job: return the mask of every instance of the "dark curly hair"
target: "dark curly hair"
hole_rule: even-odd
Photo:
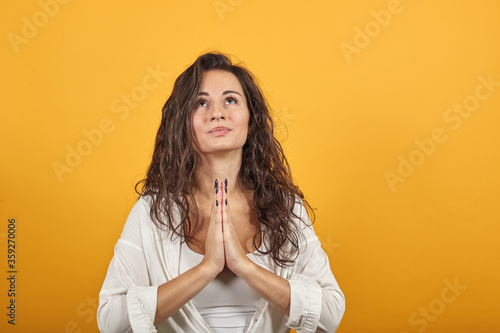
[[[280,144],[273,134],[273,122],[270,115],[270,109],[253,75],[243,66],[233,64],[228,56],[220,53],[207,53],[202,55],[176,79],[172,92],[162,110],[162,119],[157,133],[152,160],[147,172],[147,176],[136,184],[136,193],[143,195],[150,195],[153,201],[150,213],[152,219],[159,228],[166,228],[172,232],[172,236],[179,236],[183,241],[190,240],[197,241],[190,235],[196,227],[197,221],[191,221],[190,213],[198,217],[198,209],[193,198],[194,207],[190,207],[190,193],[193,193],[193,178],[197,162],[191,122],[202,80],[203,73],[212,70],[223,70],[234,74],[238,79],[243,89],[247,102],[250,115],[247,140],[243,147],[241,168],[238,176],[241,183],[253,192],[253,202],[259,220],[264,226],[263,235],[267,240],[265,249],[258,252],[270,255],[277,265],[283,267],[294,262],[298,253],[298,247],[302,232],[300,226],[293,222],[292,218],[300,218],[294,212],[294,207],[300,198],[314,221],[314,213],[300,189],[293,183],[289,166]],[[171,223],[179,212],[181,223]],[[254,237],[254,246],[258,249],[257,242],[258,232]],[[141,191],[137,190],[142,184]]]

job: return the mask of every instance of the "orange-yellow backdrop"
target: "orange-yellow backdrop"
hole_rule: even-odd
[[[162,106],[173,85],[173,80],[204,50],[219,50],[236,56],[258,76],[275,111],[279,133],[292,167],[294,179],[317,209],[316,229],[330,258],[333,271],[346,297],[347,310],[338,332],[498,332],[499,293],[500,149],[500,2],[493,0],[460,1],[388,0],[358,1],[265,1],[261,0],[137,1],[22,0],[1,3],[2,90],[0,215],[1,267],[1,332],[98,332],[95,317],[99,291],[123,224],[137,197],[133,189],[148,165]],[[8,324],[7,220],[16,217],[16,326]]]

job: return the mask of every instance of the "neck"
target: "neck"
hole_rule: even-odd
[[[234,154],[228,154],[213,156],[199,156],[198,164],[195,171],[195,185],[194,183],[195,194],[211,199],[215,193],[214,185],[216,178],[220,183],[227,179],[228,183],[227,189],[228,193],[234,193],[238,191],[242,191],[241,185],[238,181],[238,177],[241,166],[241,152]]]

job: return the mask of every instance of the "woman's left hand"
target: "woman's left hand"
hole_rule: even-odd
[[[291,291],[289,282],[283,278],[254,263],[246,255],[241,245],[234,227],[231,221],[229,205],[229,200],[227,200],[226,181],[219,182],[223,195],[222,200],[219,206],[222,215],[223,239],[225,258],[225,265],[235,274],[241,278],[258,294],[265,299],[274,307],[288,317],[290,313],[290,303]]]
[[[252,264],[251,260],[246,255],[241,245],[234,227],[231,221],[229,205],[229,201],[227,197],[227,180],[219,182],[220,189],[223,195],[223,199],[220,206],[221,207],[223,234],[225,258],[226,266],[234,273],[239,276],[241,275],[245,268]]]

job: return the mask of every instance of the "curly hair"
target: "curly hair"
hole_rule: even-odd
[[[197,162],[191,121],[204,72],[212,70],[222,70],[234,74],[238,79],[243,89],[247,102],[250,115],[247,140],[242,149],[242,162],[238,178],[247,189],[253,191],[253,204],[260,222],[266,227],[262,229],[263,236],[267,239],[265,250],[257,250],[261,253],[269,255],[278,266],[283,267],[293,263],[298,255],[298,248],[302,232],[300,227],[292,218],[301,218],[294,213],[294,204],[301,200],[314,221],[314,213],[300,189],[293,183],[290,168],[281,145],[273,135],[273,121],[270,115],[270,108],[252,74],[243,66],[233,64],[228,56],[221,53],[207,53],[202,55],[176,79],[172,92],[162,109],[162,118],[156,137],[152,159],[145,178],[136,184],[136,192],[141,195],[150,195],[153,201],[150,214],[157,227],[169,229],[173,236],[180,236],[183,241],[190,240],[197,241],[191,235],[197,224],[198,208],[193,198],[191,207],[189,199],[193,189],[194,174]],[[180,214],[180,223],[173,223],[175,214]],[[258,231],[253,240],[254,245],[257,249]],[[196,221],[191,221],[190,213],[196,217]],[[137,188],[142,184],[141,192]]]

